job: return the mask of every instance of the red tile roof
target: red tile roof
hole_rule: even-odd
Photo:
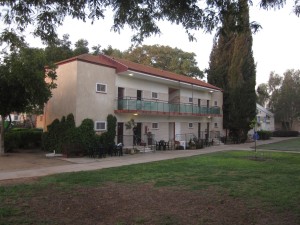
[[[129,70],[143,73],[155,76],[172,80],[179,81],[199,86],[216,90],[223,90],[219,88],[203,81],[182,75],[176,74],[171,72],[148,66],[132,62],[127,60],[114,58],[104,55],[96,55],[98,56],[87,54],[83,54],[57,63],[57,65],[68,63],[72,61],[76,61],[76,60],[99,65],[115,68],[117,73],[124,72]]]

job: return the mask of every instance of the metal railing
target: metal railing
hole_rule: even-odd
[[[125,97],[127,98],[118,99],[116,100],[117,104],[117,110],[140,111],[156,112],[171,113],[178,113],[201,114],[208,114],[217,115],[221,114],[221,112],[220,107],[214,106],[215,107],[200,106],[188,103],[172,103],[156,100],[157,101],[144,99],[140,100],[135,99],[137,98]]]

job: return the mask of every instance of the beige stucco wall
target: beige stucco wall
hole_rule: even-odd
[[[52,97],[45,106],[44,115],[44,129],[46,130],[47,125],[51,124],[55,118],[61,120],[62,116],[66,116],[72,112],[76,118],[76,112],[77,80],[77,65],[78,65],[76,61],[61,65],[56,69],[57,74],[57,79],[55,83],[57,84],[57,88],[52,91]]]
[[[115,96],[115,81],[116,77],[115,70],[110,68],[79,61],[75,61],[65,64],[59,65],[57,69],[57,88],[53,90],[53,95],[45,107],[45,127],[50,124],[53,120],[57,118],[60,120],[62,116],[66,116],[72,112],[74,116],[76,126],[79,126],[84,119],[89,118],[95,121],[106,121],[107,115],[110,114],[114,114]],[[96,93],[96,83],[107,84],[107,93]]]
[[[114,69],[93,64],[81,62],[78,62],[78,76],[77,89],[76,112],[76,126],[80,125],[83,119],[89,118],[95,121],[106,121],[108,114],[114,114],[115,103],[116,93],[116,88],[115,84],[116,76]],[[102,93],[96,92],[96,83],[107,84],[107,93]]]

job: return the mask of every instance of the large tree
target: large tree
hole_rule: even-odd
[[[268,89],[268,85],[264,83],[263,83],[259,85],[258,86],[256,91],[257,93],[257,103],[264,107],[266,107],[266,105],[268,102],[270,97]]]
[[[126,24],[131,28],[137,32],[132,39],[139,42],[153,34],[159,34],[160,32],[157,22],[161,20],[166,20],[172,23],[181,24],[186,31],[190,40],[195,39],[191,31],[201,29],[209,32],[219,25],[223,13],[224,7],[228,2],[237,3],[239,0],[214,0],[202,2],[195,0],[155,0],[151,1],[147,0],[132,0],[128,1],[114,0],[86,0],[82,1],[54,0],[49,1],[43,0],[2,0],[0,3],[0,18],[5,24],[1,33],[1,40],[7,42],[14,42],[29,25],[33,25],[34,30],[33,35],[40,37],[44,41],[52,41],[56,39],[56,27],[63,24],[65,17],[70,16],[75,19],[85,21],[89,18],[93,21],[104,18],[106,8],[112,8],[114,20],[113,31],[120,31]],[[266,9],[273,8],[280,8],[284,6],[286,0],[261,0],[259,6]],[[300,13],[300,1],[294,0],[295,4],[293,10],[298,16]]]
[[[47,64],[52,63],[58,62],[69,58],[73,56],[74,54],[72,49],[71,48],[72,43],[71,42],[69,39],[69,35],[68,34],[64,34],[62,40],[58,39],[53,43],[50,43],[45,49],[45,55],[47,63]]]
[[[204,77],[203,73],[199,68],[195,59],[196,55],[194,53],[186,52],[180,49],[176,48],[171,48],[170,46],[154,45],[144,45],[136,47],[131,47],[123,52],[110,46],[106,49],[103,49],[101,52],[107,55],[118,58],[122,58],[130,61],[149,66],[172,72],[179,74],[185,75],[191,77],[197,77],[202,78]]]
[[[89,53],[88,42],[87,40],[83,39],[79,39],[75,44],[75,49],[73,51],[73,55],[78,55],[86,53]]]
[[[230,2],[224,7],[222,19],[222,25],[217,37],[210,57],[210,61],[207,78],[209,83],[216,85],[224,90],[223,115],[224,113],[223,122],[224,128],[230,131],[230,133],[236,140],[245,140],[252,121],[256,114],[256,104],[255,81],[256,72],[252,50],[252,37],[249,19],[249,10],[247,0],[240,0],[236,3]]]
[[[54,80],[56,79],[56,75],[50,67],[46,73],[45,69],[46,61],[44,50],[40,49],[22,48],[18,51],[13,52],[10,54],[5,56],[0,63],[0,113],[2,122],[0,138],[0,155],[4,154],[4,122],[6,117],[12,112],[23,112],[39,108],[42,108],[51,96],[51,90],[56,87]]]
[[[283,129],[290,130],[293,126],[293,122],[299,118],[300,114],[300,70],[287,70],[282,77],[277,74],[271,73],[269,80],[269,86],[272,91],[270,94],[270,100],[269,105],[270,109],[274,112],[275,116],[275,120],[282,123]]]

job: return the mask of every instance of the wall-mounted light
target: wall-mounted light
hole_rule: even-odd
[[[132,76],[134,75],[131,73],[127,75]]]
[[[132,114],[135,116],[136,116],[139,114],[137,113]]]
[[[211,116],[206,117],[209,119],[211,119]]]

